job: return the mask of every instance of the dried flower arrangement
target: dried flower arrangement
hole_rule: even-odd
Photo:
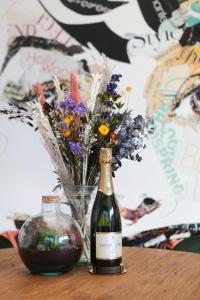
[[[126,94],[130,92],[131,87],[127,87],[124,91],[120,91],[118,84],[122,75],[120,74],[112,74],[105,66],[102,72],[83,75],[78,77],[76,73],[71,73],[70,81],[68,80],[68,89],[63,90],[57,77],[54,77],[55,93],[47,101],[41,83],[36,83],[36,91],[38,98],[32,101],[20,104],[10,103],[10,109],[1,109],[0,113],[8,115],[8,119],[17,119],[35,128],[41,135],[45,147],[54,163],[55,171],[58,175],[59,179],[59,184],[82,185],[92,186],[96,184],[99,170],[98,161],[99,152],[101,147],[111,147],[113,152],[113,176],[118,168],[122,166],[122,158],[139,161],[142,159],[140,153],[145,147],[145,140],[147,136],[153,132],[154,123],[151,118],[145,118],[140,115],[133,117],[133,112],[129,110],[122,99],[126,98]]]

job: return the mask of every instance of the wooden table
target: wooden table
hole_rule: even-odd
[[[167,251],[166,250],[129,248],[124,248],[124,262],[128,270],[127,274],[114,276],[102,276],[88,274],[88,267],[76,267],[69,273],[53,277],[49,277],[30,274],[21,261],[16,250],[12,249],[0,250],[0,300],[35,300],[65,299],[82,300],[127,300],[151,300],[200,300],[200,255],[191,253]]]

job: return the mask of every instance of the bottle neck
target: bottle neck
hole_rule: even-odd
[[[112,170],[111,163],[100,163],[100,176],[98,190],[99,191],[107,195],[110,195],[114,193],[113,183],[112,178]]]
[[[59,202],[54,202],[50,203],[42,203],[42,205],[41,212],[43,216],[52,216],[56,215],[59,211],[60,209]]]

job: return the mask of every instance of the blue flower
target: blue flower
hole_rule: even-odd
[[[111,117],[110,113],[108,112],[103,112],[101,116],[102,116],[102,118],[106,119],[110,119]]]
[[[110,82],[107,86],[107,91],[110,95],[114,95],[118,92],[116,92],[117,84],[113,82]]]
[[[120,74],[113,74],[111,77],[111,82],[119,82],[121,77],[123,76]]]
[[[108,108],[109,106],[111,108],[113,105],[113,101],[109,100],[106,104]]]
[[[123,76],[120,74],[113,74],[111,77],[111,79],[108,85],[107,86],[107,93],[111,94],[109,95],[113,95],[117,94],[116,90],[117,86],[116,82],[119,82],[121,77]]]
[[[82,103],[80,103],[76,105],[73,110],[73,113],[82,117],[84,116],[87,111],[87,109],[86,104]]]

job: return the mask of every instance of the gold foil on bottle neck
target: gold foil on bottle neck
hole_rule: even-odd
[[[102,163],[111,163],[112,161],[112,150],[109,148],[102,148],[100,149],[100,153],[99,162]]]
[[[100,174],[99,185],[98,190],[102,192],[107,195],[109,195],[113,194],[114,191],[112,179],[112,165],[111,167],[112,159],[112,150],[109,148],[101,148],[100,152],[100,156],[99,160],[100,164]]]
[[[56,195],[46,195],[48,196],[44,195],[46,196],[42,196],[42,203],[58,203],[60,199],[60,197]]]

